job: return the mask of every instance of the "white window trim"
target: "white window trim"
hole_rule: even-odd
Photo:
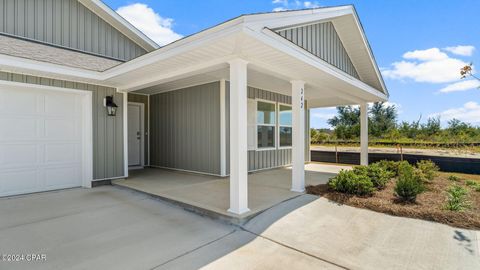
[[[278,129],[278,121],[277,102],[258,98],[255,99],[256,104],[255,111],[255,151],[263,151],[276,150],[278,145],[276,131],[274,135],[275,142],[273,147],[265,147],[259,148],[258,145],[258,126],[272,126],[276,129]],[[258,102],[269,103],[274,105],[275,107],[275,123],[273,124],[258,124],[258,118],[257,120],[258,112]]]
[[[278,126],[276,134],[277,138],[277,143],[278,149],[292,149],[292,145],[290,146],[281,146],[280,143],[280,128],[283,127],[291,127],[293,132],[293,126],[291,125],[281,125],[280,122],[280,107],[281,105],[290,107],[293,114],[293,108],[291,104],[277,102],[277,122]],[[293,134],[291,135],[293,136]],[[293,137],[291,138],[293,139]]]

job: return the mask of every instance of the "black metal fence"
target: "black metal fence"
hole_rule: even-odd
[[[437,164],[441,171],[448,172],[454,172],[472,174],[480,174],[480,159],[476,158],[447,157],[441,156],[417,155],[415,154],[403,154],[403,160],[405,160],[412,164],[414,164],[421,160],[430,160]],[[320,151],[318,150],[311,150],[311,161],[337,163],[359,165],[360,163],[360,153],[350,152]],[[369,163],[373,163],[382,160],[387,160],[400,161],[402,155],[393,153],[369,153]]]

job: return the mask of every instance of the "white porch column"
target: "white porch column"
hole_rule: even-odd
[[[368,104],[366,103],[361,103],[360,106],[360,120],[361,128],[360,133],[361,131],[360,138],[361,151],[360,155],[361,165],[368,165]]]
[[[292,186],[291,190],[297,192],[305,192],[305,172],[304,168],[305,164],[305,128],[304,87],[305,83],[299,80],[291,81],[292,87],[292,158]]]
[[[230,137],[230,207],[227,211],[237,214],[242,214],[249,211],[248,206],[248,194],[247,137],[247,61],[240,59],[230,60]]]

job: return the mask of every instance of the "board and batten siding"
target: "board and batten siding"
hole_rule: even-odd
[[[278,148],[277,149],[256,151],[257,150],[248,150],[248,170],[253,171],[279,167],[290,165],[292,161],[292,149]],[[281,94],[269,91],[248,86],[247,91],[247,97],[250,99],[260,99],[287,104],[291,104],[292,102],[291,96]],[[226,144],[227,154],[226,171],[228,175],[230,169],[229,134],[229,91],[229,84],[227,81],[226,88],[226,96],[225,94],[226,102],[226,125],[227,129],[226,134]],[[309,141],[309,117],[308,110],[306,110],[305,124],[306,128],[306,142],[305,157],[306,161],[310,161],[310,156],[309,151],[310,147],[308,143]]]
[[[148,135],[149,137],[148,130],[149,121],[148,117],[149,107],[148,96],[146,95],[132,93],[128,93],[128,102],[132,102],[145,104],[144,105],[144,132],[145,130],[144,139],[144,156],[145,164],[149,164],[148,155]]]
[[[124,61],[130,60],[146,53],[145,50],[87,8],[76,0],[0,0],[0,32],[11,35],[38,41],[94,54],[108,57]]]
[[[220,81],[157,94],[150,96],[150,150],[151,166],[184,170],[219,175],[220,169]]]
[[[332,22],[323,22],[325,23],[320,23],[285,29],[284,30],[280,29],[276,30],[279,35],[283,37],[332,65],[352,76],[358,79],[360,78],[337,33]]]
[[[96,180],[120,177],[124,176],[124,162],[123,139],[123,94],[119,93],[113,88],[102,86],[52,79],[4,72],[0,72],[0,80],[57,87],[92,91],[93,123],[93,179]],[[106,110],[103,104],[103,98],[108,95],[113,95],[115,103],[119,106],[115,117],[107,116]]]

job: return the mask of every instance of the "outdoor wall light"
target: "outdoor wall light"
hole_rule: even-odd
[[[113,101],[113,95],[111,96],[106,96],[104,99],[104,107],[106,107],[107,111],[107,115],[110,116],[114,116],[116,115],[116,111],[118,107]]]

